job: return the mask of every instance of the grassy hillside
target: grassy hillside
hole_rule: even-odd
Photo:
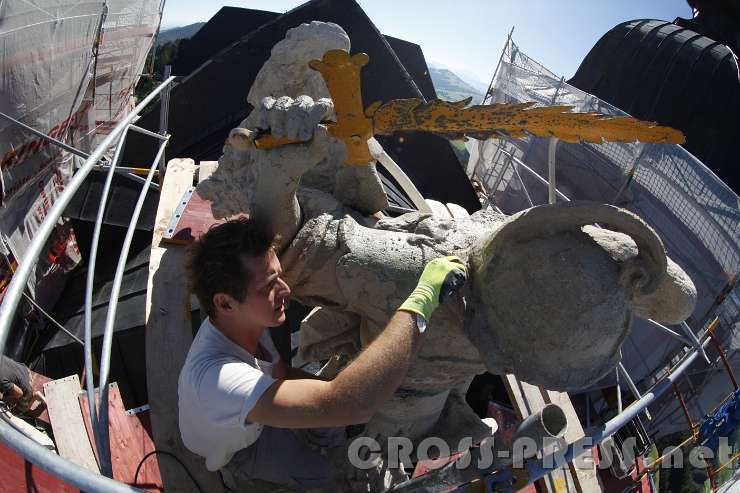
[[[466,82],[453,72],[447,69],[430,67],[429,71],[436,91],[440,99],[451,101],[458,101],[470,96],[473,98],[472,104],[479,104],[483,98],[483,93]]]

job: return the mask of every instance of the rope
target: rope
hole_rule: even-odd
[[[160,450],[153,450],[145,455],[141,460],[138,465],[134,475],[133,486],[138,485],[138,476],[141,468],[145,460],[152,455],[157,454],[161,454],[169,456],[175,459],[182,467],[188,476],[194,484],[200,493],[204,493],[204,491],[188,469],[182,461],[174,454],[166,451]]]

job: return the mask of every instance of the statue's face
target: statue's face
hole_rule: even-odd
[[[472,326],[468,335],[477,346],[487,368],[494,373],[513,373],[523,380],[552,390],[574,390],[594,383],[615,367],[620,357],[620,347],[629,332],[630,324],[629,295],[619,284],[619,266],[588,236],[579,232],[569,232],[546,238],[536,238],[502,246],[475,280],[482,311],[487,323]]]

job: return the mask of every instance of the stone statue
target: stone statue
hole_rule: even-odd
[[[522,380],[554,390],[574,390],[594,382],[615,368],[620,358],[620,347],[629,333],[633,315],[676,324],[691,314],[697,297],[694,285],[682,269],[666,257],[661,240],[647,224],[630,212],[610,205],[577,202],[532,208],[509,217],[488,209],[469,215],[454,205],[455,216],[443,217],[414,212],[393,219],[376,214],[387,205],[374,163],[351,167],[344,164],[345,150],[319,123],[333,117],[332,104],[321,76],[307,67],[308,60],[320,58],[327,49],[349,49],[349,38],[338,25],[315,22],[290,29],[260,72],[247,97],[255,109],[230,135],[216,172],[200,185],[200,194],[211,201],[217,218],[245,212],[269,214],[282,236],[280,260],[294,297],[314,309],[302,324],[300,354],[305,361],[323,361],[342,354],[351,359],[377,335],[414,286],[426,262],[438,256],[457,255],[468,265],[469,280],[456,298],[445,301],[431,317],[423,345],[401,388],[368,424],[364,433],[374,437],[405,436],[417,440],[434,433],[454,445],[462,435],[482,439],[492,432],[468,407],[463,397],[472,377],[487,370],[495,374],[514,373]],[[274,135],[312,141],[263,151],[253,147],[254,133],[268,129]]]

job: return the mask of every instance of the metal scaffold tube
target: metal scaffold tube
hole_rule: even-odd
[[[569,445],[565,451],[548,455],[537,461],[526,464],[526,481],[530,483],[539,479],[561,466],[570,462],[616,432],[643,411],[659,397],[671,388],[678,377],[682,375],[700,354],[699,349],[695,347],[665,378],[616,416],[607,422],[602,429],[593,435],[584,437]],[[709,342],[709,337],[699,346],[703,349]]]
[[[84,349],[85,383],[92,430],[96,449],[98,453],[101,470],[106,471],[111,469],[109,456],[101,453],[106,447],[102,444],[102,436],[98,429],[98,417],[96,406],[92,351],[92,298],[98,245],[107,199],[114,174],[123,148],[126,140],[127,132],[132,125],[128,125],[118,142],[104,185],[95,224],[91,245],[86,282],[84,316]]]
[[[121,250],[112,286],[103,338],[99,382],[100,396],[98,428],[98,432],[103,449],[98,451],[98,456],[106,459],[101,461],[101,469],[103,473],[112,477],[108,427],[108,381],[111,356],[112,338],[120,290],[126,263],[133,235],[151,182],[169,139],[161,142],[159,149],[151,167],[133,212]]]
[[[0,308],[0,354],[4,350],[15,314],[30,276],[41,252],[62,214],[88,175],[110,147],[117,143],[128,127],[138,115],[161,91],[172,83],[175,77],[170,77],[157,87],[114,127],[110,133],[94,150],[75,174],[49,210],[47,216],[38,229],[26,252],[26,260],[20,263],[7,288],[4,300]],[[74,464],[37,444],[11,427],[8,423],[1,421],[0,426],[0,440],[28,460],[42,469],[87,492],[123,492],[142,491],[97,474]]]

